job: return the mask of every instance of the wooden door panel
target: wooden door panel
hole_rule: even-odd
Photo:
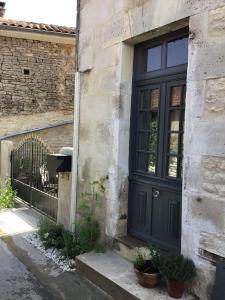
[[[133,204],[129,206],[130,210],[129,215],[129,233],[142,239],[147,242],[152,242],[158,244],[162,249],[169,250],[179,251],[180,247],[180,235],[181,213],[181,193],[165,189],[157,189],[152,185],[143,183],[138,181],[130,181],[130,199]],[[159,192],[158,198],[154,196],[156,192]]]
[[[130,225],[130,232],[136,236],[137,236],[141,235],[144,240],[148,239],[148,237],[150,233],[150,220],[149,216],[151,213],[151,189],[148,185],[142,184],[135,182],[130,182],[130,197],[132,202],[132,206],[130,206],[130,217],[129,221]]]
[[[179,239],[179,231],[180,217],[181,213],[180,204],[178,200],[177,202],[173,200],[171,201],[169,201],[168,206],[169,204],[168,215],[168,235],[176,239]]]
[[[151,228],[152,228],[151,234],[154,239],[158,241],[159,244],[162,240],[164,247],[162,248],[168,249],[172,248],[175,250],[180,248],[180,234],[181,212],[181,193],[177,193],[173,191],[160,189],[153,189],[152,202]],[[155,197],[154,194],[155,192],[159,192],[158,197]]]

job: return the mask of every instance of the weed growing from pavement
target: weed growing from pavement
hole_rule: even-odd
[[[6,178],[2,183],[1,181],[0,196],[0,209],[9,208],[13,208],[14,206],[14,202],[15,192],[12,187],[11,183],[11,179],[10,178]]]

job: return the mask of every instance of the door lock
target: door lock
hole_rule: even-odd
[[[159,191],[157,190],[156,189],[153,193],[153,197],[157,198],[159,195]]]

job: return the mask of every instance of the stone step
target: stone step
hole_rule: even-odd
[[[147,245],[146,243],[139,240],[130,236],[126,236],[122,237],[116,237],[114,240],[114,248],[113,250],[118,254],[124,258],[130,261],[132,261],[134,260],[137,253],[137,250],[138,248],[147,247]]]
[[[81,255],[76,258],[77,271],[82,275],[99,287],[107,293],[112,296],[113,299],[120,300],[165,300],[172,299],[167,294],[164,283],[162,283],[159,287],[152,289],[143,288],[137,283],[137,279],[133,269],[133,264],[119,255],[112,251],[108,251],[105,253],[98,254],[96,253],[89,253]],[[195,299],[191,296],[186,296],[182,299],[189,300]]]

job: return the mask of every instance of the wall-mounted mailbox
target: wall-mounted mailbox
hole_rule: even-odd
[[[48,169],[50,173],[61,172],[71,172],[72,164],[72,156],[68,155],[60,154],[49,154],[47,157],[47,169]]]

